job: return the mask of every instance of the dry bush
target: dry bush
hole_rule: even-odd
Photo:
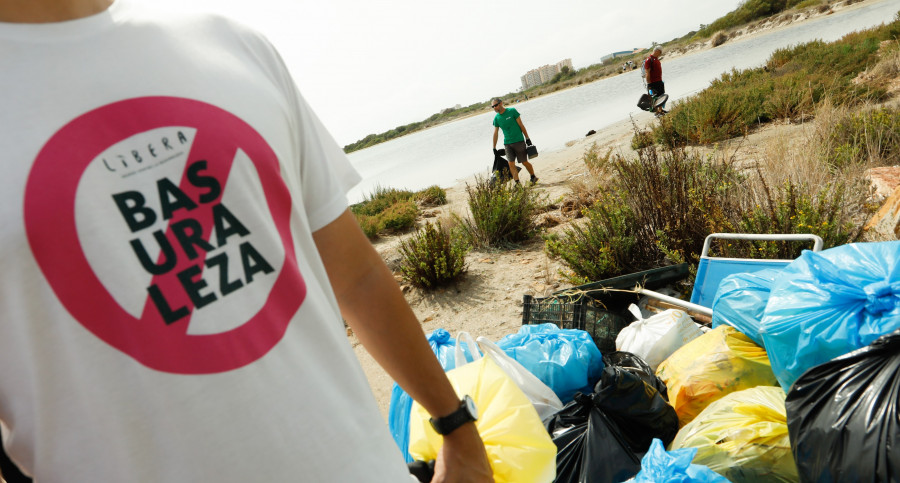
[[[724,43],[728,40],[728,35],[722,32],[719,32],[713,37],[712,42],[712,47],[716,47],[723,44]]]
[[[596,177],[605,177],[609,175],[610,171],[610,161],[612,154],[612,148],[608,149],[605,154],[601,154],[600,149],[595,142],[591,146],[586,149],[582,158],[589,172]]]
[[[877,64],[870,69],[870,73],[873,78],[877,80],[881,80],[889,82],[895,80],[900,74],[900,49],[897,42],[885,42],[882,46],[882,57]]]
[[[777,186],[784,180],[790,180],[810,186],[817,189],[823,186],[833,179],[833,174],[823,167],[815,151],[809,148],[816,146],[816,129],[814,124],[803,125],[803,134],[799,136],[789,134],[776,137],[767,141],[760,148],[757,167],[764,175],[764,181],[770,185]]]
[[[571,218],[580,218],[582,215],[582,210],[594,204],[601,197],[603,190],[599,178],[593,175],[588,174],[586,176],[572,180],[569,185],[570,191],[564,198],[560,204],[560,213]]]
[[[816,112],[815,121],[804,126],[800,135],[795,131],[771,139],[761,146],[756,165],[744,170],[745,181],[730,194],[736,196],[744,214],[738,224],[742,229],[763,232],[802,232],[819,234],[826,242],[826,247],[851,242],[857,239],[863,224],[874,208],[868,205],[871,195],[870,183],[864,172],[872,163],[850,163],[837,167],[829,161],[837,146],[835,130],[858,111],[825,102]],[[778,256],[794,257],[794,253],[782,253]]]

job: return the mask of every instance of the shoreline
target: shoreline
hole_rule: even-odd
[[[811,7],[802,11],[794,12],[789,20],[783,20],[787,14],[783,12],[774,16],[738,28],[727,34],[730,38],[724,43],[737,43],[788,28],[803,23],[812,22],[828,16],[842,12],[848,9],[856,9],[889,0],[845,0],[831,5],[831,10],[824,12],[818,12],[816,7]],[[690,55],[714,48],[711,38],[701,41],[697,41],[669,50],[663,45],[664,51],[660,62]],[[396,137],[362,149],[353,151],[347,155],[407,136],[480,115],[491,112],[490,107],[482,111],[473,112]],[[514,107],[519,104],[607,79],[623,73],[617,72],[584,83],[567,86],[553,91],[537,95],[520,102],[508,103],[509,107]]]

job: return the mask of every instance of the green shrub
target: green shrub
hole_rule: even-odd
[[[762,19],[781,12],[791,6],[792,0],[745,0],[734,10],[716,20],[711,24],[699,30],[696,35],[699,38],[707,38],[721,30],[725,30],[747,24],[755,20]]]
[[[411,228],[415,226],[418,213],[418,209],[415,203],[410,199],[405,201],[400,201],[391,205],[378,215],[379,222],[382,228],[386,230],[397,231],[403,231]]]
[[[688,152],[681,148],[658,148],[654,146],[639,152],[636,159],[616,159],[617,175],[615,179],[613,195],[624,199],[635,218],[637,234],[640,238],[654,243],[661,252],[670,254],[669,258],[697,262],[706,235],[713,232],[730,231],[731,226],[726,214],[733,210],[735,202],[728,195],[741,178],[728,160],[715,159]],[[658,258],[647,257],[652,265],[644,268],[652,268],[658,262]]]
[[[378,216],[354,214],[357,222],[365,235],[370,239],[374,239],[378,237],[378,233],[383,229],[383,227]]]
[[[464,230],[472,244],[479,247],[496,247],[503,248],[516,245],[533,237],[538,231],[535,219],[542,206],[537,193],[532,187],[523,187],[510,183],[498,183],[492,186],[489,179],[480,176],[476,178],[474,187],[467,184],[468,204],[472,215],[463,221]]]
[[[654,131],[655,141],[671,140],[677,143],[706,144],[743,135],[762,124],[779,119],[801,119],[828,97],[837,105],[854,106],[866,101],[880,101],[886,98],[886,89],[877,83],[860,84],[853,81],[856,76],[879,60],[879,45],[883,40],[896,39],[900,31],[900,20],[895,22],[865,31],[852,33],[835,42],[814,41],[788,48],[778,49],[772,54],[764,67],[727,72],[698,94],[681,101]]]
[[[652,240],[641,239],[637,229],[641,221],[636,219],[622,199],[614,196],[606,195],[589,208],[583,210],[585,222],[572,224],[560,235],[549,235],[545,237],[545,249],[548,255],[563,260],[573,273],[565,272],[561,274],[571,283],[578,284],[604,279],[623,274],[641,270],[649,265],[662,262],[662,254],[655,246]]]
[[[804,0],[799,3],[795,6],[798,10],[802,10],[810,7],[817,6],[823,3],[824,0]]]
[[[851,190],[843,183],[830,184],[817,192],[810,192],[809,188],[788,180],[761,203],[736,213],[736,224],[740,233],[787,234],[813,234],[822,237],[825,248],[846,244],[856,241],[861,233],[861,225],[852,219],[860,210],[865,197],[864,192]],[[768,241],[748,242],[729,241],[727,245],[718,249],[718,253],[728,257],[791,259],[798,257],[803,248],[809,248],[809,242],[772,242]]]
[[[826,159],[834,168],[840,169],[849,165],[866,163],[878,165],[889,165],[895,163],[900,156],[900,110],[893,108],[882,108],[862,111],[842,118],[832,127],[828,144],[832,148],[826,153]]]
[[[605,154],[601,155],[598,147],[596,143],[593,143],[585,152],[582,159],[591,174],[600,175],[605,173],[609,166],[609,162],[612,152],[612,148],[608,149]]]
[[[544,245],[549,255],[561,258],[576,275],[570,279],[596,280],[660,266],[667,262],[698,261],[704,239],[709,233],[734,230],[726,214],[736,211],[735,203],[729,196],[730,190],[741,179],[728,162],[704,158],[680,148],[661,148],[652,146],[639,151],[636,159],[614,158],[612,163],[615,173],[602,200],[583,212],[588,222],[568,228],[558,237],[547,237]]]
[[[433,288],[447,283],[459,277],[466,269],[465,259],[467,248],[464,242],[451,234],[449,230],[444,230],[439,220],[435,225],[427,223],[407,240],[402,240],[400,245],[401,261],[400,269],[405,280],[414,285],[425,288]]]
[[[653,132],[650,130],[638,130],[636,129],[631,141],[631,148],[636,151],[647,147],[653,144],[654,142]]]
[[[446,204],[447,200],[447,196],[445,190],[436,185],[434,185],[417,192],[414,196],[415,200],[425,206],[438,206]]]
[[[381,213],[396,203],[409,200],[413,197],[413,193],[407,190],[402,190],[391,188],[385,188],[380,186],[376,186],[371,194],[368,195],[364,201],[358,204],[351,206],[351,210],[353,213],[373,216]]]

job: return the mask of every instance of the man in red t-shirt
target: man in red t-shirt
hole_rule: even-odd
[[[656,47],[648,58],[644,61],[643,68],[649,93],[655,99],[665,94],[664,82],[662,80],[662,70],[659,58],[662,52],[661,48]],[[668,112],[664,110],[665,102],[655,108],[656,112],[662,114]]]

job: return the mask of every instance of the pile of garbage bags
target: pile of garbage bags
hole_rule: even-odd
[[[729,275],[722,281],[714,301],[711,328],[699,325],[680,309],[645,316],[635,305],[630,309],[636,320],[618,334],[615,352],[601,353],[587,332],[548,324],[528,325],[496,342],[462,333],[455,339],[439,328],[428,338],[456,391],[473,397],[481,413],[476,425],[483,438],[497,482],[779,482],[900,481],[900,241],[846,245],[819,252],[806,251],[783,269]],[[440,451],[441,439],[430,426],[427,413],[396,387],[388,417],[394,437],[420,481],[429,481],[426,470]]]

